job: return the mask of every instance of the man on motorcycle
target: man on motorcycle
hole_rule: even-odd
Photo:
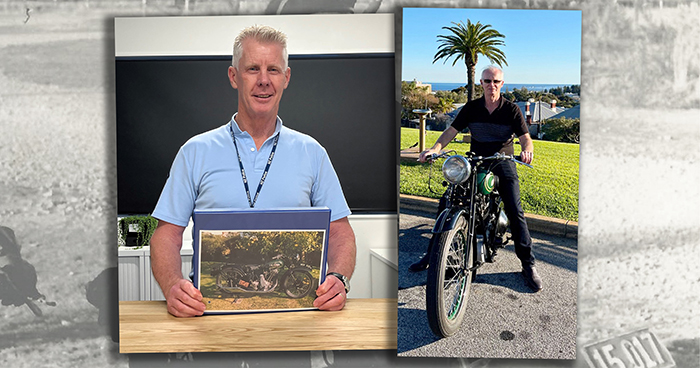
[[[257,208],[326,206],[331,209],[328,254],[328,276],[318,288],[314,306],[322,310],[341,310],[345,305],[348,279],[354,271],[356,246],[354,234],[347,217],[350,213],[339,182],[325,149],[313,138],[285,127],[277,114],[282,95],[290,80],[291,71],[287,63],[286,35],[268,26],[252,26],[241,31],[234,44],[233,61],[228,70],[229,82],[238,92],[238,111],[227,124],[192,138],[182,146],[173,163],[170,174],[152,215],[160,221],[151,240],[151,256],[153,272],[165,295],[169,313],[179,317],[201,315],[205,310],[201,292],[189,281],[182,277],[180,252],[183,231],[195,209],[236,208],[254,207],[257,202]]]
[[[457,134],[465,128],[469,128],[472,138],[470,150],[480,156],[490,156],[497,152],[512,155],[514,151],[513,146],[513,134],[517,135],[521,146],[521,161],[530,164],[533,159],[533,145],[526,123],[518,106],[502,97],[499,92],[504,83],[502,70],[494,66],[489,66],[482,71],[480,82],[484,91],[484,96],[469,102],[464,106],[450,127],[445,130],[431,148],[420,153],[419,160],[424,163],[430,155],[437,154],[453,140]],[[528,286],[537,291],[542,289],[542,282],[534,266],[535,259],[531,250],[532,243],[521,205],[519,182],[514,162],[507,161],[495,166],[492,171],[499,177],[499,190],[509,222],[516,253],[522,264],[522,272]],[[411,265],[409,269],[415,272],[427,269],[431,253],[431,245],[427,252],[420,261]],[[439,211],[443,210],[445,198],[442,198]]]

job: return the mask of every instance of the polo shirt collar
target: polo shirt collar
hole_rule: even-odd
[[[240,128],[237,123],[235,119],[237,115],[237,113],[235,113],[232,117],[232,118],[230,123],[233,129],[234,134],[240,134],[244,133]],[[278,115],[276,118],[276,125],[275,130],[271,136],[272,137],[276,136],[281,130],[282,128],[283,123],[280,117]],[[249,134],[246,131],[245,134]]]
[[[503,107],[504,102],[504,98],[502,94],[500,95],[499,96],[498,105],[497,109],[499,109],[502,107]],[[482,101],[482,105],[484,108],[486,107],[485,102],[485,96],[483,96],[481,97]]]

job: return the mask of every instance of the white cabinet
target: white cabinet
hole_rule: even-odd
[[[118,254],[119,255],[118,262],[119,299],[121,301],[145,300],[143,293],[144,287],[142,286],[144,279],[143,275],[144,265],[144,253],[143,249],[136,250],[131,248],[119,247]]]
[[[356,267],[350,283],[352,288],[347,298],[396,298],[397,292],[397,286],[398,274],[398,266],[392,267],[390,263],[376,264],[383,261],[376,257],[388,260],[398,253],[398,216],[394,214],[362,214],[358,215],[350,215],[348,218],[356,237]],[[373,255],[372,250],[378,250]],[[376,266],[373,271],[372,263]],[[396,255],[393,259],[397,259]]]
[[[374,248],[370,250],[370,263],[371,295],[372,298],[397,298],[398,286],[398,253],[396,248]]]
[[[118,247],[119,291],[119,300],[124,301],[147,300],[165,300],[164,296],[151,271],[150,252],[150,247],[144,247],[140,249],[135,249],[127,247]],[[193,253],[192,248],[187,248],[183,247],[181,251],[183,277],[188,278],[192,265],[192,257]]]

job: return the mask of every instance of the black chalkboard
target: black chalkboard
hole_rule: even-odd
[[[354,213],[397,213],[397,104],[395,96],[394,54],[363,55],[340,55],[290,56],[289,65],[292,69],[291,81],[282,98],[279,114],[286,126],[313,136],[326,148],[339,177],[349,205]],[[140,57],[136,58],[116,58],[116,94],[118,214],[147,214],[153,211],[177,151],[186,140],[195,135],[227,123],[237,108],[237,95],[228,82],[227,69],[230,64],[230,57],[179,57],[153,58]]]

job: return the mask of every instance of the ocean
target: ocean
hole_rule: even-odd
[[[571,84],[504,84],[501,90],[503,92],[510,91],[516,88],[521,89],[519,88],[526,87],[530,91],[542,91],[546,89],[550,89],[558,87],[571,86]],[[443,90],[448,91],[455,89],[461,86],[466,86],[466,82],[462,83],[440,83],[422,82],[432,85],[432,90],[435,91]]]

